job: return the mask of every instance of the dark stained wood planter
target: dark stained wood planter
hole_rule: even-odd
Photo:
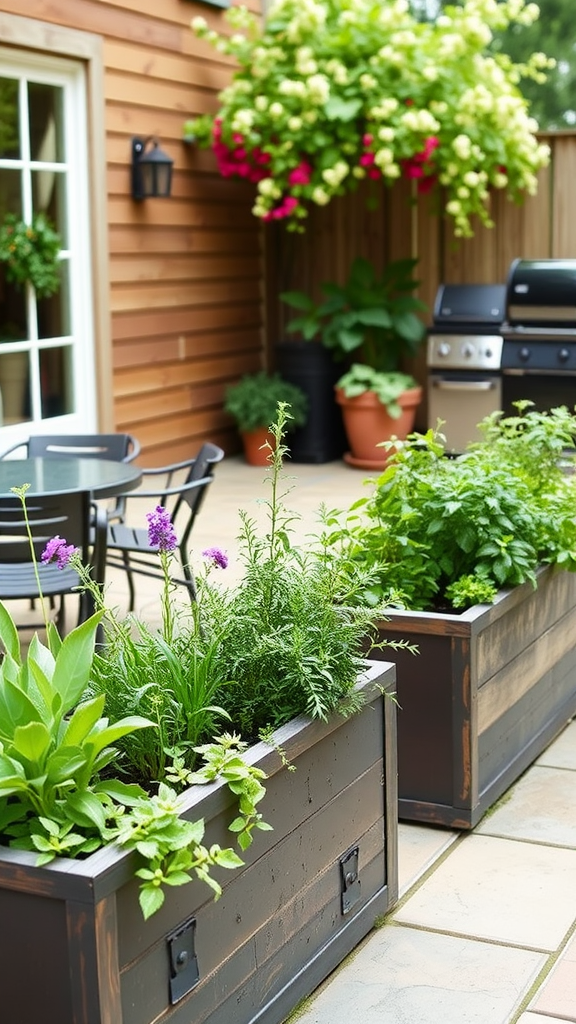
[[[382,691],[395,691],[395,667],[381,662],[369,664],[360,684],[368,700],[360,713],[347,719],[335,715],[327,724],[298,718],[277,732],[274,737],[296,770],[288,772],[275,748],[258,743],[247,756],[269,774],[262,812],[275,831],[258,833],[241,869],[218,874],[225,891],[217,903],[206,886],[198,881],[168,892],[165,906],[146,923],[138,907],[133,857],[109,847],[80,862],[64,859],[37,869],[34,855],[3,849],[0,856],[0,1018],[8,1024],[35,1024],[48,1019],[55,1024],[243,1024],[277,1024],[338,965],[397,899],[396,705]],[[206,844],[233,845],[227,828],[234,808],[227,789],[219,783],[187,791],[186,817],[206,819]]]
[[[419,646],[419,656],[383,649],[381,656],[395,661],[398,671],[398,776],[399,818],[465,829],[470,829],[543,750],[576,712],[576,574],[548,569],[539,571],[536,591],[529,583],[499,594],[493,606],[479,605],[459,615],[391,611],[388,621],[379,623],[380,638],[408,639]]]

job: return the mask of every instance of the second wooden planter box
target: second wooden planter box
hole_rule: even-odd
[[[35,855],[0,848],[0,1018],[8,1024],[38,1024],[46,1019],[58,1024],[251,1024],[277,1024],[334,969],[396,901],[398,889],[397,840],[396,707],[386,694],[395,690],[394,665],[370,664],[360,684],[367,700],[361,712],[347,719],[334,715],[327,723],[298,718],[275,733],[275,740],[295,770],[284,764],[277,749],[258,743],[246,756],[269,774],[261,812],[274,831],[257,833],[240,870],[218,872],[224,895],[215,903],[208,888],[198,881],[168,892],[162,909],[145,923],[138,907],[134,857],[109,847],[81,861],[61,859],[45,867],[35,867]],[[206,820],[205,844],[233,845],[228,825],[235,813],[228,788],[218,783],[186,791],[185,817]]]
[[[391,612],[388,620],[379,623],[380,638],[407,639],[420,647],[418,656],[385,648],[380,655],[396,662],[398,673],[398,760],[399,818],[465,829],[473,827],[487,810],[546,747],[576,711],[576,574],[548,569],[539,572],[537,590],[529,583],[499,594],[494,604],[477,606],[459,615],[411,612]]]

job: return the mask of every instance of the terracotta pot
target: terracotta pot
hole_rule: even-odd
[[[244,448],[245,459],[249,465],[265,467],[269,465],[268,458],[271,450],[267,447],[262,447],[266,441],[273,445],[273,436],[269,431],[267,426],[263,426],[253,431],[245,432],[241,432]]]
[[[351,398],[346,397],[342,389],[336,387],[336,400],[341,407],[346,432],[351,451],[344,454],[344,460],[352,466],[373,470],[380,470],[385,468],[387,460],[386,452],[376,446],[381,442],[396,437],[403,440],[413,430],[417,408],[422,399],[423,389],[419,386],[402,393],[398,400],[402,410],[400,417],[396,419],[391,417],[374,392],[368,391],[359,396]]]

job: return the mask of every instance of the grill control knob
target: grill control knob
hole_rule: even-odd
[[[570,357],[570,353],[568,349],[564,348],[561,348],[558,353],[559,362],[563,363],[567,363]]]
[[[531,354],[529,347],[524,346],[519,349],[519,357],[523,362],[527,362],[530,358]]]
[[[440,342],[438,346],[438,355],[442,357],[449,357],[451,350],[451,345],[447,342]]]
[[[475,349],[474,345],[470,342],[466,342],[462,348],[462,354],[464,357],[469,359],[473,357],[475,353]]]

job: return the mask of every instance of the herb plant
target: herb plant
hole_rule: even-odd
[[[46,215],[39,212],[29,225],[14,214],[7,214],[0,228],[0,262],[5,263],[7,280],[21,287],[28,282],[33,286],[38,298],[47,297],[56,293],[60,287],[59,264],[59,254],[62,247],[61,238]]]
[[[277,373],[271,374],[262,371],[255,374],[244,375],[239,381],[225,389],[224,410],[234,417],[240,432],[248,432],[263,427],[267,427],[276,417],[278,402],[290,406],[290,417],[285,420],[285,430],[292,430],[306,423],[308,404],[307,396],[300,387],[285,380]]]
[[[374,601],[400,605],[414,610],[471,606],[479,600],[491,600],[497,589],[533,580],[538,565],[547,563],[571,570],[576,570],[576,415],[563,408],[544,413],[531,408],[530,403],[519,403],[517,415],[493,414],[481,424],[485,440],[471,445],[460,458],[447,458],[441,434],[430,430],[424,435],[412,435],[405,443],[394,442],[387,468],[379,478],[373,495],[352,508],[344,532],[350,545],[350,553],[362,565],[376,571],[378,581],[368,591]]]

